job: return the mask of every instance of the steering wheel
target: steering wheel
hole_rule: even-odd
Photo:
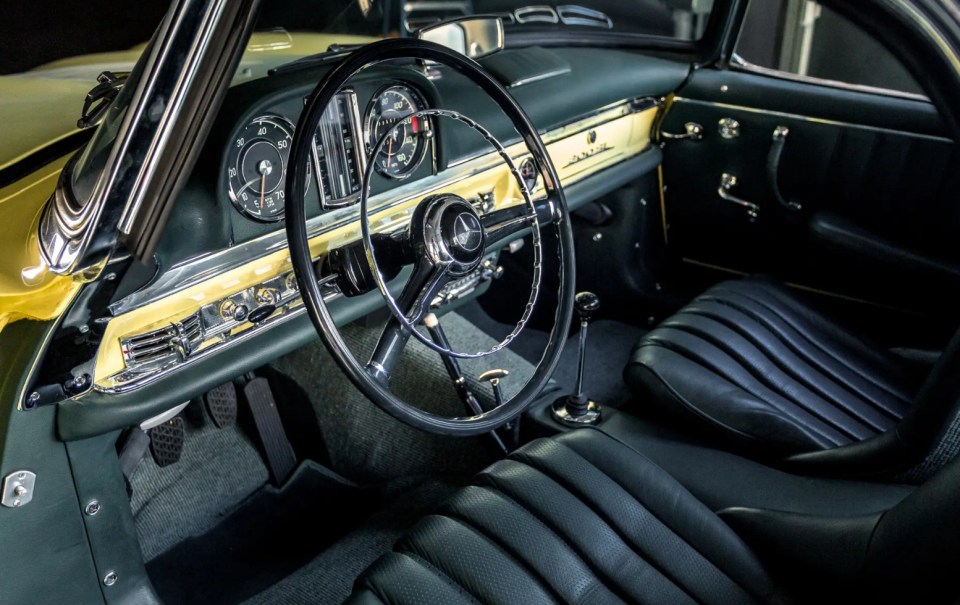
[[[569,331],[573,309],[575,274],[573,234],[567,205],[555,168],[535,127],[507,90],[475,61],[443,46],[415,39],[391,39],[373,43],[356,50],[326,74],[307,99],[292,140],[285,194],[286,231],[294,270],[309,318],[339,366],[366,397],[392,416],[413,427],[438,434],[468,436],[488,432],[514,419],[538,397],[554,372]],[[518,183],[525,203],[481,214],[468,201],[451,193],[433,194],[420,201],[412,213],[409,226],[400,238],[391,238],[390,255],[412,261],[413,271],[397,299],[392,296],[382,266],[384,247],[378,247],[368,217],[373,160],[369,161],[361,186],[359,206],[364,256],[372,276],[391,313],[369,362],[360,362],[347,346],[324,300],[309,247],[305,207],[305,196],[313,134],[327,106],[342,87],[358,72],[377,63],[397,59],[416,59],[435,62],[460,72],[496,102],[520,135],[542,176],[546,202],[536,206],[511,156],[493,135],[473,120],[457,112],[443,109],[420,110],[415,116],[458,120],[480,134],[496,149]],[[426,412],[397,397],[388,387],[391,373],[411,335],[442,355],[463,358],[481,358],[503,349],[524,329],[540,293],[542,263],[541,226],[551,224],[557,231],[559,286],[555,319],[545,350],[528,381],[516,394],[493,409],[473,416],[449,417]],[[486,352],[457,352],[432,340],[417,329],[442,286],[475,270],[491,247],[528,232],[532,234],[534,253],[533,285],[523,315],[514,330],[501,342]],[[374,159],[392,134],[393,129],[382,134],[370,157]]]

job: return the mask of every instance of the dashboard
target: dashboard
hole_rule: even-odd
[[[415,115],[428,107],[421,94],[412,85],[400,81],[388,83],[373,94],[362,114],[356,91],[351,88],[340,91],[326,110],[312,137],[310,176],[307,185],[307,193],[313,182],[321,209],[327,210],[352,204],[358,199],[362,177],[373,150],[384,140],[375,158],[370,158],[378,174],[391,179],[403,179],[414,173],[432,149],[433,131],[430,118]],[[225,168],[228,196],[238,211],[252,220],[271,222],[282,220],[284,209],[284,189],[291,144],[295,128],[292,121],[280,113],[269,112],[254,117],[238,130],[225,155]]]
[[[143,396],[157,385],[156,397],[169,398],[171,386],[179,373],[195,367],[209,381],[229,368],[227,358],[253,366],[268,362],[251,351],[289,350],[316,337],[307,321],[292,270],[283,226],[284,192],[291,143],[304,104],[325,68],[274,71],[271,75],[232,87],[196,168],[175,207],[157,252],[157,272],[147,284],[114,302],[98,354],[90,369],[96,394],[111,400]],[[488,143],[461,123],[413,115],[426,108],[454,109],[484,125],[507,147],[534,199],[542,198],[539,169],[498,107],[453,70],[400,63],[367,68],[339,92],[312,134],[311,160],[305,199],[310,247],[319,268],[331,252],[357,242],[360,236],[357,203],[362,174],[371,167],[370,224],[376,232],[389,233],[405,228],[416,205],[430,193],[456,193],[474,205],[480,214],[524,203],[515,176]],[[538,127],[573,208],[657,169],[661,151],[651,143],[652,129],[662,106],[662,94],[674,88],[686,74],[686,65],[609,49],[538,49],[555,54],[551,74],[540,76],[524,51],[505,51],[484,66],[504,83]],[[351,299],[333,281],[321,280],[324,294],[335,316],[346,322],[380,307],[379,292]],[[432,301],[436,309],[481,291],[498,273],[497,251],[492,251],[481,267]]]

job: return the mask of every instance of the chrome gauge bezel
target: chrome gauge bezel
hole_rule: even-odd
[[[372,96],[365,110],[363,126],[364,144],[367,152],[368,162],[373,162],[377,173],[383,177],[398,181],[406,180],[414,174],[427,156],[427,152],[435,137],[427,136],[418,150],[417,155],[407,170],[399,174],[391,174],[380,167],[375,158],[371,156],[376,141],[372,139],[374,131],[372,127],[373,110],[383,94],[392,89],[401,88],[409,95],[418,106],[414,112],[430,108],[426,101],[424,96],[415,86],[408,82],[400,80],[395,80],[379,88]],[[432,132],[432,121],[425,117],[426,132]]]
[[[265,113],[244,122],[243,126],[234,131],[234,135],[230,140],[231,147],[226,151],[223,162],[222,174],[226,179],[227,195],[235,209],[246,218],[260,223],[275,223],[283,220],[285,213],[282,209],[277,215],[267,216],[260,215],[249,211],[237,197],[230,180],[229,171],[240,158],[240,154],[247,145],[245,142],[239,151],[234,152],[233,143],[237,135],[252,125],[264,122],[270,122],[275,126],[286,130],[289,134],[291,141],[295,131],[295,125],[288,119],[276,113]],[[287,160],[281,152],[281,159],[283,163],[281,184],[274,191],[283,191],[287,170]],[[236,158],[233,162],[231,158]]]

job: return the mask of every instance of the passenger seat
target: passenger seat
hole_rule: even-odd
[[[634,349],[623,377],[642,405],[656,405],[673,416],[683,418],[729,440],[747,444],[765,452],[786,455],[830,449],[865,441],[897,427],[913,406],[922,382],[904,360],[824,316],[787,287],[768,279],[750,278],[717,284],[645,336]]]

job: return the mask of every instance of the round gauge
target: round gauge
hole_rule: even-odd
[[[284,205],[284,185],[294,126],[287,119],[274,115],[265,115],[253,120],[239,132],[230,145],[227,162],[228,193],[235,206],[246,216],[261,221],[277,221],[283,219]]]
[[[383,136],[389,132],[388,138],[373,161],[379,173],[392,178],[403,178],[409,175],[421,162],[425,154],[430,131],[430,124],[426,118],[415,117],[411,115],[426,107],[421,98],[411,87],[401,84],[394,84],[383,89],[374,96],[366,112],[365,127],[368,151],[372,151]]]

